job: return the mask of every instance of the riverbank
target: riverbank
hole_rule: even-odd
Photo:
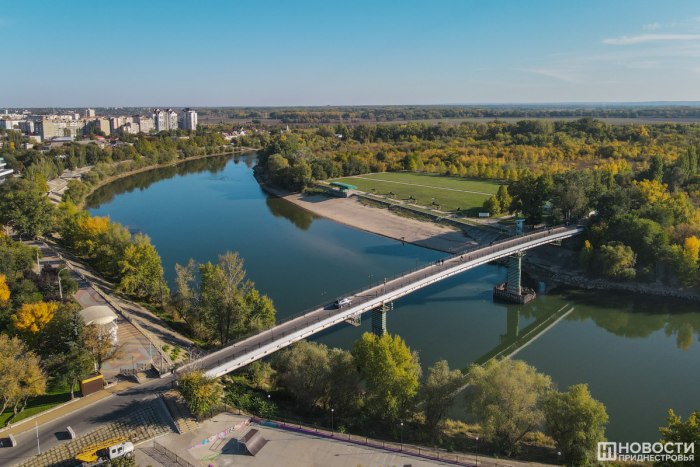
[[[362,203],[356,198],[338,198],[317,194],[293,193],[267,184],[256,174],[259,183],[262,189],[269,194],[279,197],[313,214],[353,228],[423,247],[447,253],[453,254],[478,244],[461,231],[455,228],[398,215],[386,209],[371,207]]]
[[[286,200],[314,214],[354,228],[423,247],[452,254],[456,253],[479,243],[457,229],[427,221],[401,216],[386,209],[370,206],[362,203],[356,198],[334,198],[319,194],[292,193],[266,183],[257,172],[256,177],[262,189],[268,193]],[[558,247],[544,246],[541,253],[529,252],[523,263],[524,270],[534,276],[559,284],[590,290],[619,291],[629,293],[655,296],[700,303],[700,291],[686,288],[674,287],[659,283],[615,282],[588,277],[566,265],[571,262],[564,259],[558,254],[562,249]]]
[[[187,158],[179,159],[165,163],[153,164],[136,169],[121,173],[112,175],[94,185],[89,185],[89,189],[84,195],[78,205],[79,209],[84,209],[86,200],[97,190],[102,187],[120,179],[134,175],[162,168],[179,165],[186,162],[202,159],[220,156],[228,156],[240,153],[255,151],[256,148],[243,147],[234,149],[233,151],[192,156]]]

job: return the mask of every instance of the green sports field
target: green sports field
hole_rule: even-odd
[[[471,210],[481,207],[484,201],[490,196],[495,194],[500,184],[496,182],[435,175],[404,172],[387,172],[345,177],[333,180],[357,186],[360,191],[382,195],[393,193],[396,199],[407,200],[412,196],[417,204],[425,206],[431,206],[433,201],[438,204],[441,210],[446,211]]]

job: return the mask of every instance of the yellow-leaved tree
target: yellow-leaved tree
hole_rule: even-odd
[[[0,305],[4,304],[9,300],[10,296],[10,290],[6,280],[6,276],[4,274],[0,274]]]
[[[41,302],[23,304],[16,314],[12,318],[15,328],[21,331],[26,331],[30,333],[35,334],[42,330],[53,318],[58,306],[57,302]]]

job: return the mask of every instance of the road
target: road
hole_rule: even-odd
[[[39,426],[38,431],[39,446],[43,452],[59,444],[66,431],[66,426],[72,426],[77,436],[81,436],[121,417],[135,405],[158,397],[158,393],[170,388],[175,377],[170,375],[162,379],[156,379],[101,400],[93,404],[72,412]],[[0,465],[16,465],[37,454],[37,432],[30,423],[31,429],[16,436],[17,446],[13,448],[6,447],[0,448]],[[1,433],[0,439],[4,437]]]

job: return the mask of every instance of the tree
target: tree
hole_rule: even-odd
[[[60,306],[54,316],[41,333],[40,339],[37,348],[37,352],[45,363],[50,378],[51,386],[55,388],[70,387],[71,399],[80,378],[94,371],[93,359],[85,344],[86,336],[86,327],[82,318],[79,313],[80,306],[74,303],[67,303]]]
[[[466,397],[468,410],[480,424],[484,438],[493,444],[498,450],[510,455],[517,450],[521,441],[528,433],[539,428],[544,420],[544,413],[541,407],[542,399],[553,385],[549,376],[537,372],[535,368],[522,361],[506,359],[500,361],[492,360],[483,367],[475,364],[471,365],[467,374],[468,387]]]
[[[501,213],[501,208],[500,204],[498,200],[495,196],[490,196],[483,204],[483,208],[487,210],[490,215],[496,215]]]
[[[42,330],[53,318],[55,312],[58,308],[58,304],[54,302],[45,302],[41,301],[36,303],[25,303],[13,317],[13,323],[16,329],[20,331],[25,331],[31,334],[36,334]]]
[[[512,197],[510,211],[522,211],[527,220],[530,224],[536,224],[542,221],[544,213],[544,203],[549,200],[552,193],[553,185],[552,176],[545,175],[538,177],[529,176],[513,182],[509,185],[508,190]]]
[[[120,270],[121,279],[118,288],[124,292],[152,302],[163,299],[169,292],[163,276],[163,269],[160,256],[151,243],[149,237],[138,233],[134,238],[132,243],[128,245],[124,251],[122,259],[118,262]]]
[[[111,329],[107,326],[94,324],[85,327],[84,340],[84,344],[92,358],[94,366],[94,370],[99,372],[105,362],[118,356],[121,350],[121,345],[113,343]]]
[[[636,272],[634,268],[636,261],[636,256],[633,250],[628,246],[620,242],[613,241],[601,246],[598,252],[598,260],[600,264],[601,273],[606,277],[615,280],[629,280],[634,279]]]
[[[299,341],[279,354],[275,361],[275,366],[278,371],[278,375],[282,385],[293,394],[298,405],[306,410],[310,410],[324,403],[328,397],[330,369],[330,361],[328,348],[322,344],[305,341]]]
[[[500,185],[496,194],[496,198],[499,204],[500,212],[506,213],[510,208],[512,202],[512,198],[509,193],[507,185]]]
[[[400,336],[393,336],[386,334],[380,337],[370,333],[364,333],[360,339],[353,346],[352,353],[359,369],[360,374],[366,385],[365,404],[370,414],[376,418],[395,421],[407,417],[411,409],[420,384],[421,368],[417,354],[411,351]]]
[[[9,301],[10,297],[10,291],[9,287],[7,283],[6,276],[5,274],[0,274],[0,305],[3,305]]]
[[[254,288],[254,284],[247,279],[243,261],[237,253],[228,252],[220,256],[217,264],[208,263],[199,265],[191,259],[186,266],[176,265],[176,274],[177,294],[175,300],[179,309],[198,337],[217,341],[223,345],[235,338],[253,331],[260,331],[274,325],[275,315],[274,305],[269,297],[262,295]],[[194,273],[195,269],[199,269],[200,283],[197,288]]]
[[[604,404],[593,399],[586,384],[578,384],[570,387],[567,392],[552,391],[544,399],[545,427],[546,431],[555,441],[566,462],[572,465],[585,465],[594,460],[597,443],[605,440],[605,427],[608,421],[608,416]]]
[[[440,423],[446,415],[448,410],[452,405],[458,390],[464,386],[466,382],[466,376],[459,370],[450,370],[447,360],[440,360],[433,365],[428,371],[428,375],[423,386],[423,395],[425,406],[425,423],[428,430],[434,438]]]
[[[13,406],[14,415],[22,411],[26,406],[28,398],[46,393],[46,378],[40,366],[40,359],[33,352],[28,351],[24,343],[17,337],[9,337],[0,333],[0,396],[2,400],[2,409],[0,413],[4,412],[9,406]]]
[[[185,400],[191,412],[199,419],[203,418],[207,414],[218,407],[221,401],[223,394],[220,384],[217,380],[206,377],[202,372],[196,371],[192,371],[182,374],[179,378],[177,388]]]
[[[52,228],[53,222],[53,206],[43,192],[31,183],[23,180],[15,183],[8,182],[0,194],[0,223],[12,226],[18,233],[34,237],[42,235]]]
[[[686,465],[698,465],[698,453],[700,449],[700,411],[696,410],[690,413],[688,417],[685,421],[670,408],[667,415],[667,425],[659,429],[662,443],[694,443],[695,455],[695,462],[691,464],[687,462],[660,462],[655,464],[656,466],[667,467]]]

